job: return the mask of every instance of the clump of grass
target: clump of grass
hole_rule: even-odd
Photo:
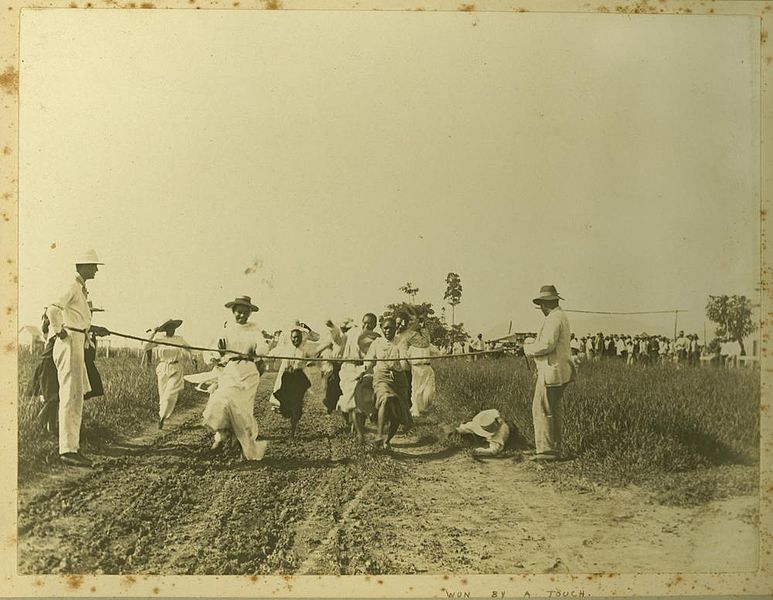
[[[105,396],[86,400],[84,406],[81,436],[82,449],[86,451],[92,450],[113,439],[138,432],[144,425],[157,419],[158,399],[155,371],[152,367],[141,366],[136,355],[118,352],[109,358],[98,356],[96,362],[103,380]],[[22,347],[18,353],[19,374],[18,451],[20,480],[28,477],[45,468],[45,464],[58,464],[58,439],[41,429],[36,418],[40,405],[38,398],[32,398],[27,395],[27,389],[39,356]],[[182,407],[194,400],[192,391],[187,387],[181,394],[178,405]]]
[[[564,447],[567,454],[578,458],[567,468],[592,479],[621,485],[661,480],[660,489],[673,489],[674,479],[664,479],[662,475],[691,472],[721,465],[755,465],[759,459],[759,371],[745,369],[677,368],[673,365],[629,365],[614,360],[586,363],[581,367],[578,379],[567,388],[563,401]],[[454,424],[467,420],[482,409],[497,408],[505,419],[513,421],[526,439],[533,443],[531,404],[534,387],[534,372],[527,370],[523,359],[503,358],[436,362],[439,398],[434,409],[440,421]],[[694,496],[708,496],[703,483],[693,482]]]

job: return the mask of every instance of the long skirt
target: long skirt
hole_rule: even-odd
[[[431,365],[420,365],[414,364],[412,367],[411,415],[415,416],[419,416],[427,411],[434,398],[436,389],[435,382],[435,373]]]
[[[179,363],[159,362],[156,368],[157,382],[159,397],[159,418],[164,419],[168,418],[173,412],[178,400],[179,394],[184,388],[183,371]]]
[[[352,363],[343,363],[340,369],[340,386],[342,393],[340,398],[336,406],[337,410],[346,413],[353,411],[356,407],[355,391],[359,380],[365,369],[362,365],[356,365]]]
[[[355,392],[355,412],[370,416],[375,412],[376,408],[373,386],[373,375],[365,375],[356,383]]]
[[[102,380],[96,366],[96,347],[88,347],[84,349],[84,359],[89,383],[91,390],[85,394],[84,399],[89,399],[105,395],[104,394],[104,389]]]
[[[260,377],[255,364],[249,361],[230,361],[224,368],[218,380],[218,387],[211,395],[203,414],[204,423],[215,431],[228,430],[232,431],[240,443],[244,457],[248,460],[261,460],[264,450],[264,445],[256,442],[258,427],[253,413],[255,398],[259,383]]]
[[[304,395],[311,385],[309,380],[304,371],[300,370],[292,371],[285,370],[282,376],[281,387],[273,394],[280,401],[280,414],[286,418],[290,419],[295,422],[299,420],[302,414]]]
[[[53,350],[56,337],[51,337],[40,356],[40,360],[34,371],[28,392],[29,397],[40,397],[42,405],[37,416],[39,422],[41,426],[50,430],[56,429],[58,425],[59,397],[59,384],[56,365],[53,358]],[[84,400],[104,395],[103,383],[95,364],[96,348],[84,348],[84,360],[88,382],[91,390],[85,393]]]
[[[325,395],[323,401],[323,403],[329,414],[335,410],[339,399],[342,395],[342,391],[340,385],[340,375],[341,363],[333,363],[332,371],[327,372],[324,376],[325,384]]]
[[[374,371],[373,386],[375,397],[375,408],[379,409],[386,404],[388,408],[388,414],[391,421],[404,426],[406,430],[413,426],[413,421],[410,411],[410,401],[408,397],[408,384],[405,371]]]
[[[39,397],[42,404],[37,416],[39,422],[42,427],[52,431],[56,429],[58,425],[59,391],[59,385],[56,366],[53,357],[53,348],[56,337],[52,337],[47,343],[41,355],[32,377],[28,391],[28,395],[33,398]]]

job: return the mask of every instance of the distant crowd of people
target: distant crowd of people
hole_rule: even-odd
[[[579,359],[591,360],[610,359],[624,360],[627,364],[642,363],[646,364],[665,363],[675,363],[681,365],[700,365],[702,357],[711,357],[721,364],[728,366],[736,364],[741,349],[737,341],[727,341],[722,343],[718,352],[711,352],[706,344],[702,343],[697,334],[687,334],[680,330],[675,338],[659,335],[638,334],[634,335],[601,333],[579,337],[572,333],[570,342],[571,354]]]

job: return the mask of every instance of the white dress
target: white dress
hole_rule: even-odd
[[[239,441],[245,458],[249,460],[261,460],[266,445],[256,442],[258,427],[254,415],[254,407],[260,376],[256,365],[253,361],[242,359],[237,355],[226,353],[222,360],[227,361],[218,379],[217,389],[212,393],[203,414],[204,423],[215,431],[231,430]],[[226,349],[244,353],[252,351],[259,355],[266,355],[267,346],[259,327],[251,322],[242,325],[232,321],[227,323],[221,339],[225,340]]]
[[[412,416],[419,416],[425,413],[434,399],[436,390],[435,373],[431,363],[428,357],[439,354],[430,347],[423,348],[415,346],[410,346],[408,352],[408,356],[412,358],[426,358],[426,360],[414,360],[410,361],[412,378],[411,385],[411,412]]]
[[[164,336],[159,340],[169,344],[174,344],[178,347],[155,344],[151,342],[146,346],[152,348],[158,359],[156,370],[159,398],[159,419],[166,419],[172,414],[176,406],[179,394],[184,388],[183,370],[180,362],[186,354],[191,354],[184,346],[188,345],[187,341],[180,336]]]

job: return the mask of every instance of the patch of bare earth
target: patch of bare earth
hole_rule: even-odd
[[[425,432],[396,438],[394,455],[376,453],[355,443],[335,415],[327,415],[320,401],[322,387],[317,377],[306,399],[306,409],[296,441],[287,440],[288,423],[270,410],[266,402],[273,377],[265,377],[255,409],[262,434],[271,444],[263,462],[244,463],[237,452],[210,452],[211,435],[200,423],[204,400],[173,415],[162,432],[150,427],[138,438],[106,445],[92,470],[67,468],[23,483],[19,493],[19,573],[274,574],[601,572],[637,572],[753,569],[756,562],[756,497],[737,497],[695,508],[664,507],[650,502],[637,490],[611,490],[600,487],[569,491],[546,484],[534,464],[512,458],[475,462],[464,452],[443,445]]]

